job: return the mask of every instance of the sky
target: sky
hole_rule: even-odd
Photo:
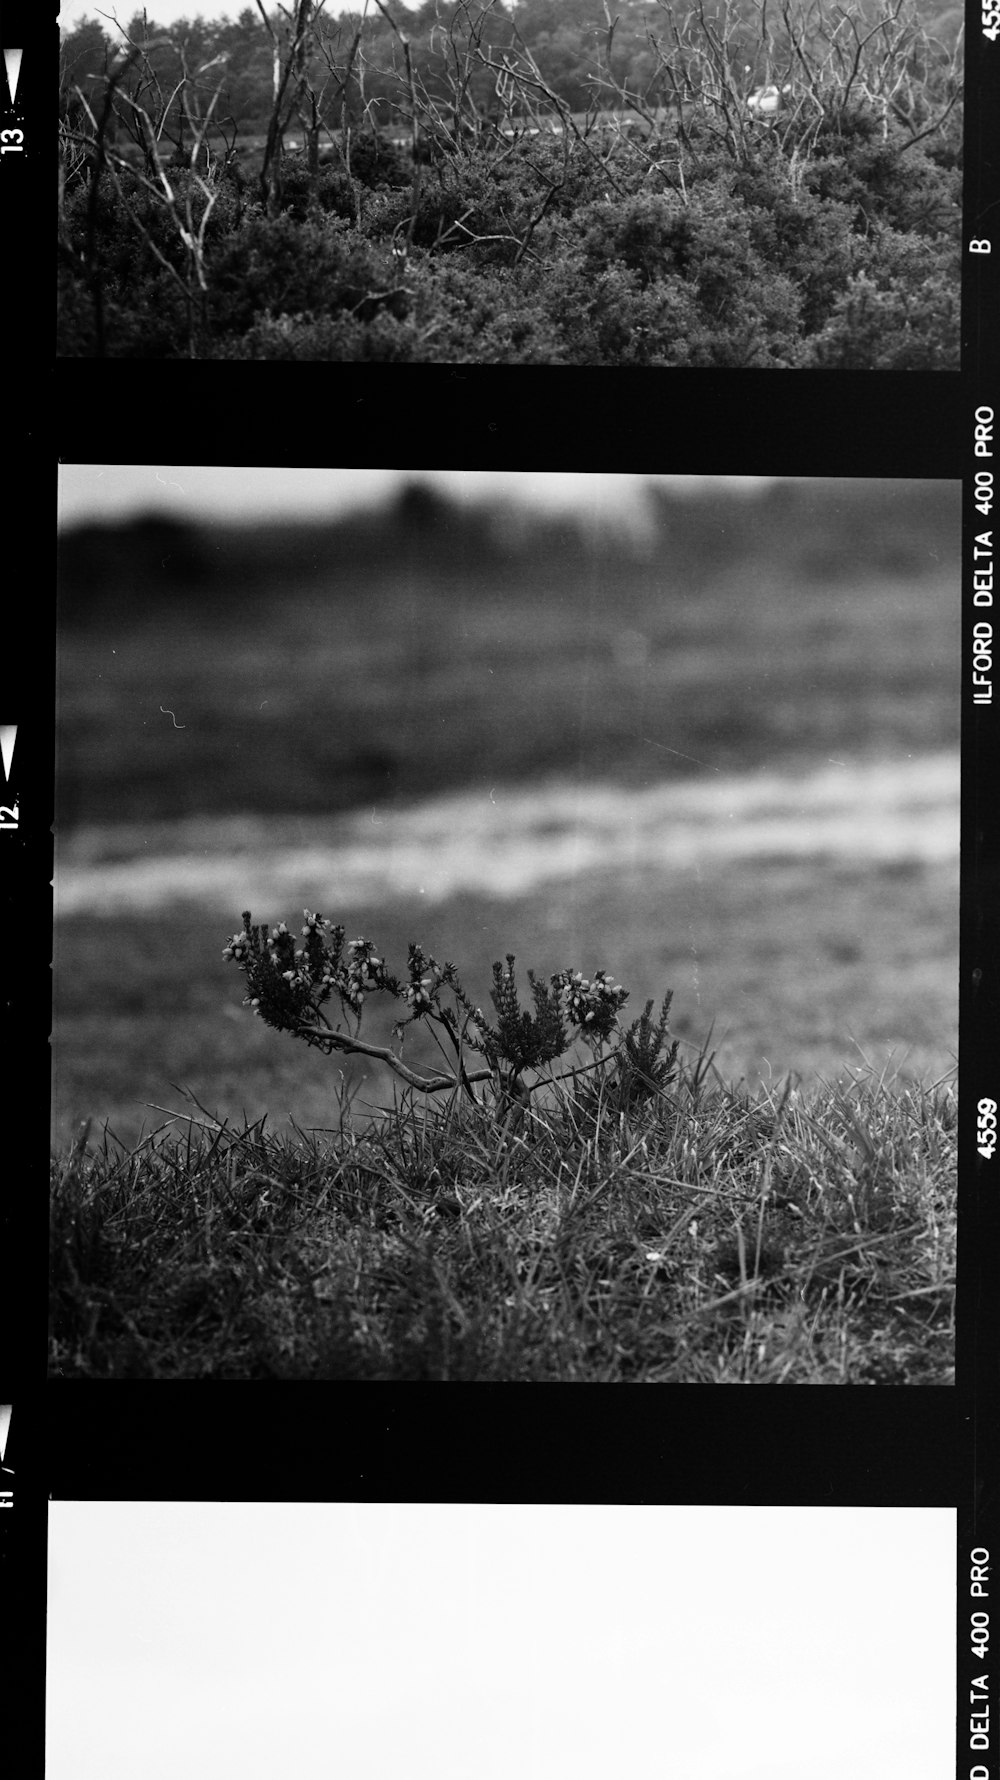
[[[458,497],[477,498],[503,496],[550,509],[567,507],[611,520],[631,522],[641,517],[646,483],[659,480],[676,487],[711,479],[565,472],[430,471],[153,465],[63,464],[59,471],[59,513],[62,526],[90,520],[109,521],[156,509],[180,518],[306,518],[338,514],[354,505],[387,498],[404,481],[418,477]],[[730,485],[753,488],[768,478],[721,478]]]
[[[654,1780],[868,1780],[937,1780],[954,1762],[955,1518],[952,1510],[395,1504],[50,1503],[47,1780],[271,1780],[276,1772],[307,1780],[596,1780],[637,1770]]]

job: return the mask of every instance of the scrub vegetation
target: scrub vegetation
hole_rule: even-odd
[[[363,15],[329,18],[314,0],[299,0],[279,13],[245,11],[238,23],[188,21],[162,32],[137,17],[113,47],[92,22],[64,40],[60,111],[60,353],[65,356],[639,366],[932,370],[959,367],[962,8],[916,0],[869,0],[844,8],[813,0],[624,0],[611,10],[604,0],[430,0],[416,13],[384,0]]]

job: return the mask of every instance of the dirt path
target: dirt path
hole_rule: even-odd
[[[204,909],[291,905],[378,904],[408,894],[436,903],[462,890],[513,899],[540,885],[609,869],[626,873],[650,867],[666,872],[757,857],[940,861],[957,858],[959,841],[959,760],[951,753],[860,763],[830,759],[798,774],[704,775],[639,790],[555,780],[528,787],[489,784],[395,810],[383,807],[334,818],[263,820],[252,815],[82,829],[57,842],[57,914],[147,912],[191,900]]]

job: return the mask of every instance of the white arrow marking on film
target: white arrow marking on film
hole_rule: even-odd
[[[12,107],[16,99],[16,92],[23,53],[22,49],[4,49],[3,53],[10,96]]]

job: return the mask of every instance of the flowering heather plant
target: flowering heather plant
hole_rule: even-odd
[[[643,1013],[624,1037],[624,1050],[628,1065],[628,1080],[632,1098],[637,1101],[649,1098],[671,1081],[676,1073],[678,1046],[677,1039],[667,1048],[668,1025],[672,996],[672,990],[666,994],[656,1024],[652,1019],[653,1001],[647,1001]]]
[[[346,942],[345,929],[306,909],[299,947],[283,921],[273,928],[252,924],[249,910],[243,914],[243,929],[230,940],[222,954],[245,971],[249,993],[244,1004],[277,1030],[287,1031],[325,1052],[355,1052],[384,1060],[404,1081],[427,1092],[460,1088],[475,1100],[474,1084],[489,1081],[499,1099],[527,1102],[531,1091],[520,1078],[526,1068],[539,1072],[580,1039],[593,1050],[596,1063],[616,1057],[631,1074],[637,1065],[653,1088],[670,1079],[677,1045],[664,1060],[658,1057],[666,1035],[667,997],[659,1023],[654,1028],[649,1017],[652,1003],[623,1038],[623,1045],[606,1055],[603,1049],[619,1030],[619,1015],[629,993],[602,969],[591,979],[566,969],[544,981],[527,972],[535,1011],[522,1010],[516,985],[513,953],[493,965],[490,996],[496,1015],[495,1024],[466,995],[453,964],[440,964],[418,944],[409,943],[406,981],[391,974],[373,941],[362,938]],[[395,997],[408,1011],[392,1031],[401,1042],[407,1026],[421,1020],[438,1029],[436,1036],[451,1068],[446,1074],[419,1073],[405,1064],[399,1051],[365,1042],[360,1035],[365,996],[381,992]],[[339,1000],[344,1025],[332,1026],[323,1009],[334,994]],[[488,1068],[467,1069],[468,1053],[479,1053]]]

